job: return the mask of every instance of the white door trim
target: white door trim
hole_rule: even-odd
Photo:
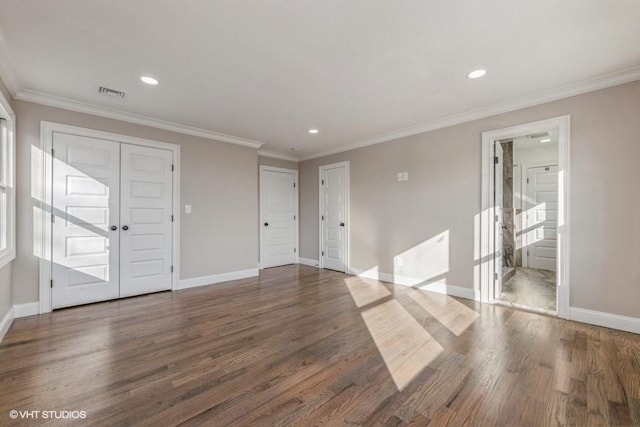
[[[259,188],[259,199],[260,203],[259,222],[260,256],[259,269],[263,268],[262,263],[264,251],[264,228],[262,225],[264,221],[264,214],[263,209],[264,203],[262,202],[263,188],[263,172],[268,171],[286,173],[294,174],[294,181],[296,186],[295,197],[295,214],[296,218],[295,237],[295,255],[294,260],[297,265],[299,262],[299,254],[300,250],[299,243],[299,225],[300,221],[299,210],[299,188],[298,179],[299,171],[295,169],[280,168],[266,165],[259,165],[259,172],[260,183]]]
[[[51,256],[52,232],[51,221],[52,191],[52,174],[53,166],[51,152],[53,144],[53,133],[57,132],[142,146],[162,149],[172,151],[175,169],[173,175],[173,210],[174,220],[172,230],[172,263],[174,267],[172,275],[172,290],[179,290],[180,254],[180,145],[134,137],[101,131],[45,121],[41,121],[40,153],[32,153],[32,197],[36,199],[37,208],[41,211],[39,217],[40,224],[34,223],[34,235],[41,235],[41,244],[38,248],[34,243],[34,252],[39,258],[39,313],[46,313],[52,310],[51,286],[52,270]],[[33,219],[36,223],[36,214]]]
[[[318,244],[318,268],[324,268],[323,263],[322,249],[323,221],[321,220],[322,212],[322,202],[324,189],[322,182],[323,171],[329,169],[340,167],[345,167],[345,198],[346,220],[345,233],[346,237],[345,264],[345,274],[351,274],[350,259],[350,174],[350,161],[344,161],[340,162],[319,166],[319,178],[318,182],[319,192],[318,221],[319,225]]]
[[[494,261],[495,254],[494,249],[493,222],[495,211],[493,201],[494,183],[493,148],[495,141],[512,138],[527,134],[557,129],[559,140],[559,197],[558,230],[557,285],[557,311],[558,317],[569,318],[570,281],[569,276],[570,225],[569,221],[570,213],[570,115],[563,116],[486,132],[482,133],[482,175],[480,228],[480,259],[476,261],[479,265],[479,281],[481,301],[491,303],[496,303],[493,293]]]

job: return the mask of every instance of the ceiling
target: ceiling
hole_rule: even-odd
[[[546,133],[541,133],[521,136],[513,139],[514,145],[514,149],[521,150],[548,148],[554,147],[557,151],[559,143],[559,138],[557,128]]]
[[[180,2],[165,0],[0,0],[0,15],[2,75],[18,99],[61,100],[70,105],[77,102],[157,119],[193,129],[264,143],[263,149],[303,158],[408,134],[519,105],[561,87],[613,75],[619,80],[640,79],[640,2],[636,0],[543,0],[527,1],[499,0],[467,1],[399,0],[393,1],[345,0],[192,0]],[[99,85],[127,92],[124,101],[97,94]],[[466,78],[468,71],[485,67],[488,75],[475,81]],[[140,75],[151,75],[161,82],[155,88],[140,83]],[[317,135],[308,134],[310,128],[320,129]]]

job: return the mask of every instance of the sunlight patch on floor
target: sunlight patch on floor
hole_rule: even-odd
[[[354,276],[345,280],[345,282],[357,307],[360,308],[390,296],[393,294],[379,281],[360,278],[361,277]]]
[[[363,311],[361,315],[366,324],[370,334],[374,341],[398,390],[401,391],[443,351],[443,347],[430,335],[398,301],[392,299]]]
[[[417,290],[411,290],[408,294],[414,301],[424,309],[449,330],[457,336],[459,336],[471,326],[479,317],[478,313],[448,295],[434,293]]]

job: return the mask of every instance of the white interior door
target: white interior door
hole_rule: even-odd
[[[173,217],[172,200],[173,196],[172,181],[172,152],[167,150],[131,145],[122,143],[121,152],[121,215],[120,296],[124,297],[171,289],[172,285],[171,275],[172,263],[172,223]]]
[[[52,205],[54,217],[52,227],[52,307],[57,308],[119,298],[119,215],[120,143],[61,133],[53,133]]]
[[[328,269],[344,272],[346,271],[346,260],[347,252],[346,229],[347,207],[346,203],[347,177],[346,166],[341,165],[334,167],[322,168],[321,179],[321,249],[322,267]]]
[[[556,271],[557,249],[558,188],[558,166],[554,165],[527,168],[526,227],[526,246],[528,267],[532,268]]]
[[[260,175],[261,241],[261,267],[266,268],[296,263],[297,219],[297,171],[272,168],[261,168]]]
[[[495,277],[494,298],[499,298],[502,293],[503,280],[502,279],[503,253],[503,200],[504,196],[503,192],[504,164],[503,150],[500,142],[495,142],[495,187],[495,212],[496,216],[494,224],[494,231],[495,253],[494,261]]]

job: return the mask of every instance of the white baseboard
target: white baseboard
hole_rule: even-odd
[[[35,315],[39,314],[39,302],[30,302],[32,303],[14,304],[14,314],[15,318],[20,318],[28,316]]]
[[[640,334],[640,318],[624,316],[575,307],[569,307],[569,319],[575,321],[591,324],[619,330]]]
[[[14,317],[14,309],[15,308],[11,307],[10,308],[3,318],[0,322],[0,343],[9,329],[13,321]]]
[[[319,266],[319,262],[320,261],[316,260],[305,258],[300,257],[299,260],[299,264],[308,265],[308,266],[317,267]]]
[[[178,289],[184,289],[208,285],[229,281],[259,276],[259,272],[258,268],[253,268],[249,269],[231,272],[185,279],[180,280]]]
[[[474,289],[448,285],[444,282],[438,281],[422,285],[419,284],[425,281],[411,277],[380,272],[376,268],[372,269],[361,269],[352,267],[349,273],[358,276],[378,280],[399,285],[413,287],[417,289],[425,290],[448,295],[473,300],[480,300],[480,295]]]

